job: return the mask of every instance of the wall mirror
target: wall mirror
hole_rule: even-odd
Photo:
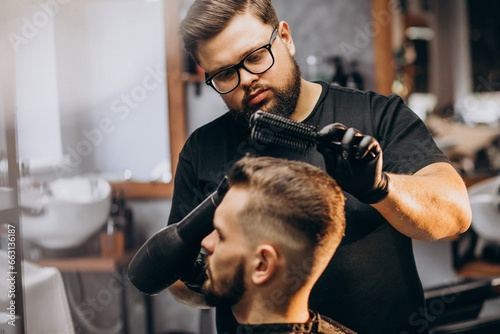
[[[166,195],[164,185],[172,180],[166,62],[166,23],[164,6],[167,1],[140,0],[31,1],[24,0],[7,5],[10,14],[8,39],[15,53],[15,79],[19,160],[25,164],[27,174],[36,175],[49,173],[58,177],[86,174],[98,174],[113,182],[128,181],[143,186],[154,182],[156,191],[151,192],[151,188],[144,188],[144,193]]]

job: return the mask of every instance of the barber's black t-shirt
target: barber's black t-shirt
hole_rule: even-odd
[[[346,234],[327,268],[316,284],[311,294],[309,307],[314,310],[337,321],[359,333],[427,333],[422,289],[414,261],[411,239],[398,232],[372,207],[360,202],[348,193],[344,193],[346,197]],[[411,175],[431,163],[449,161],[435,144],[430,133],[423,123],[402,101],[398,96],[383,96],[370,91],[364,92],[321,83],[323,88],[322,94],[312,113],[303,123],[311,124],[320,129],[329,124],[337,122],[357,129],[364,134],[374,136],[379,142],[383,151],[383,168],[386,172]],[[235,122],[231,114],[227,113],[195,131],[189,138],[179,156],[179,162],[175,178],[175,187],[169,223],[178,222],[216,188],[221,179],[238,159],[247,153],[301,160],[325,169],[323,156],[313,148],[302,154],[274,148],[263,147],[248,140],[249,130]],[[217,308],[217,325],[219,333],[232,333],[234,324],[231,311]],[[298,267],[296,275],[301,274]]]

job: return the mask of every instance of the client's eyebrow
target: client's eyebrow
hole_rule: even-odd
[[[224,236],[223,232],[222,234],[219,226],[217,223],[217,219],[215,217],[213,220],[214,231],[215,230],[219,236],[219,238],[223,238]]]

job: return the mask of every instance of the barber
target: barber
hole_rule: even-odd
[[[437,240],[465,232],[470,225],[471,213],[466,188],[461,178],[443,153],[438,149],[423,122],[396,96],[383,96],[370,91],[364,92],[304,80],[293,57],[296,51],[288,23],[278,20],[270,0],[235,1],[195,0],[181,24],[181,33],[186,49],[206,72],[208,84],[222,97],[229,110],[226,114],[198,129],[191,135],[180,154],[175,180],[174,193],[169,223],[178,222],[208,194],[237,160],[248,152],[303,160],[328,171],[346,194],[346,234],[332,260],[316,284],[310,296],[310,307],[360,333],[427,333],[423,292],[414,260],[411,239]],[[332,152],[327,144],[299,158],[285,151],[263,149],[249,141],[248,119],[256,110],[263,110],[316,126],[323,138],[341,142],[342,153]],[[198,307],[205,305],[203,295],[192,292],[180,281],[169,288],[178,301]],[[217,328],[220,333],[233,333],[235,322],[230,309],[217,308]]]

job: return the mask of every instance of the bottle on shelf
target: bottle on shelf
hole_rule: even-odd
[[[123,231],[124,235],[125,250],[130,250],[134,248],[133,218],[133,213],[131,209],[127,204],[125,198],[123,190],[119,188],[119,190],[114,191],[112,204],[111,211],[111,216],[115,222],[115,225],[118,225],[121,230]]]
[[[335,71],[333,76],[331,80],[332,83],[344,87],[348,86],[347,85],[347,76],[344,69],[342,58],[339,56],[333,56],[330,61],[333,63]]]
[[[101,256],[104,257],[121,257],[124,253],[124,234],[123,232],[112,217],[109,217],[107,223],[105,231],[101,232],[100,236]]]

